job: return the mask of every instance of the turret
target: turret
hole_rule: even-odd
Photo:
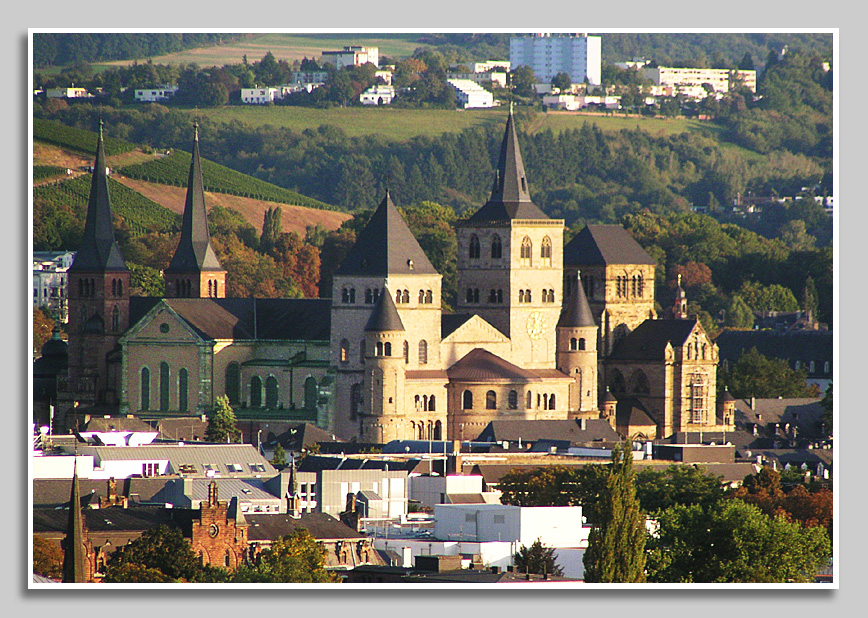
[[[735,405],[735,398],[728,392],[728,387],[724,387],[724,392],[718,404],[718,411],[721,424],[727,427],[727,429],[734,429]]]
[[[607,385],[605,394],[604,396],[600,411],[600,418],[607,420],[612,428],[616,430],[616,416],[617,400]]]
[[[581,282],[580,274],[576,273],[576,279],[570,287],[570,293],[558,320],[556,330],[556,352],[558,369],[574,379],[574,383],[570,385],[570,396],[569,409],[573,412],[582,412],[597,409],[597,346],[598,330]]]
[[[678,319],[687,319],[687,301],[686,294],[681,285],[682,275],[678,273],[676,292],[672,310],[673,318]]]
[[[379,296],[365,328],[366,353],[364,367],[364,392],[368,401],[362,417],[362,440],[376,442],[384,442],[397,437],[396,417],[402,413],[404,394],[404,367],[406,360],[405,341],[405,330],[389,289],[385,288]]]

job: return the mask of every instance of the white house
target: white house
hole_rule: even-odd
[[[350,46],[345,46],[343,50],[339,51],[322,51],[322,61],[335,65],[338,70],[347,66],[359,66],[370,62],[375,66],[379,66],[378,47]]]
[[[178,86],[167,85],[163,85],[155,88],[143,89],[136,89],[134,92],[135,100],[138,102],[152,102],[165,101],[170,99],[175,95],[178,90]]]
[[[472,496],[488,503],[496,503],[499,492],[484,492],[483,476],[479,475],[450,475],[444,476],[410,475],[410,499],[419,502],[424,506],[433,508],[437,504],[452,503]]]
[[[91,96],[85,88],[76,87],[72,86],[73,87],[59,88],[51,88],[47,89],[46,94],[47,98],[87,98]]]
[[[485,108],[492,107],[494,102],[492,93],[486,90],[471,80],[451,79],[447,82],[455,89],[457,98],[460,106],[464,108]]]
[[[468,80],[480,85],[490,83],[495,83],[504,88],[507,86],[507,73],[496,71],[487,71],[485,72],[464,73],[452,72],[447,73],[447,80]]]
[[[365,91],[360,94],[360,102],[364,105],[389,105],[395,96],[395,88],[390,85],[373,85]]]
[[[583,95],[565,94],[547,94],[543,96],[543,105],[550,109],[556,109],[570,111],[574,111],[587,108],[592,105],[609,109],[619,109],[620,105],[620,97],[616,96]]]
[[[249,104],[265,104],[281,98],[282,89],[273,87],[259,87],[257,88],[242,88],[240,95],[242,103]]]

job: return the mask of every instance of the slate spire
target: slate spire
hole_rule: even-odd
[[[205,201],[199,146],[198,122],[194,126],[194,141],[187,186],[187,190],[179,244],[166,272],[171,273],[189,273],[207,271],[223,271],[223,270],[211,245]]]
[[[87,559],[84,552],[84,527],[80,491],[77,473],[77,459],[74,463],[74,469],[69,507],[67,533],[64,542],[64,553],[62,583],[87,583]]]
[[[404,326],[388,288],[384,288],[383,292],[379,296],[369,319],[365,327],[365,331],[372,332],[376,332],[397,331],[401,332],[405,330]]]
[[[495,221],[517,219],[545,219],[549,218],[531,200],[523,161],[520,151],[512,105],[511,105],[501,146],[492,189],[488,202],[469,219]]]
[[[576,279],[572,285],[569,298],[562,311],[557,324],[559,328],[564,327],[568,328],[583,327],[595,327],[596,324],[581,282],[580,273],[577,273]]]
[[[103,121],[100,119],[96,156],[93,169],[85,226],[81,244],[68,271],[100,272],[128,270],[116,242],[113,230],[113,222],[108,185],[107,171],[103,132]]]

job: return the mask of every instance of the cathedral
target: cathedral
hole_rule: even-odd
[[[733,425],[731,402],[716,403],[718,350],[696,319],[687,318],[686,299],[680,285],[665,317],[655,314],[655,262],[620,225],[589,225],[565,245],[565,221],[548,217],[531,199],[513,116],[510,109],[489,199],[473,214],[456,224],[458,301],[453,314],[442,311],[442,280],[387,193],[333,277],[332,299],[226,299],[226,275],[210,244],[196,129],[179,245],[165,273],[165,296],[160,298],[130,297],[130,273],[114,239],[101,129],[83,242],[69,271],[69,374],[58,383],[59,411],[74,419],[85,412],[135,415],[146,420],[208,413],[218,396],[227,395],[239,420],[257,424],[270,420],[308,420],[344,439],[381,444],[397,439],[472,440],[493,420],[605,418],[625,439],[662,439],[681,432],[726,430]]]

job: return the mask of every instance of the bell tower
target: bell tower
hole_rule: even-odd
[[[164,272],[166,297],[195,298],[222,298],[226,296],[226,271],[222,268],[210,242],[199,148],[198,123],[194,127],[194,139],[180,239],[174,255],[168,267]]]
[[[569,409],[572,417],[580,417],[586,412],[596,411],[598,407],[597,386],[597,341],[598,329],[582,286],[580,275],[576,275],[570,286],[570,293],[557,324],[557,369],[570,376],[574,381],[570,386],[570,394]]]

